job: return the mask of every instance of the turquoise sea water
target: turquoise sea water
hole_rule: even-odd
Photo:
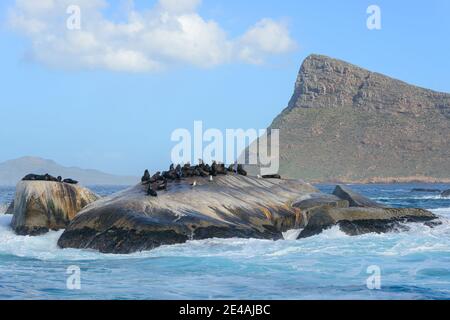
[[[400,207],[419,207],[429,209],[442,217],[443,224],[433,229],[420,224],[411,224],[409,231],[401,233],[371,234],[354,237],[345,236],[337,227],[309,239],[273,241],[233,239],[213,239],[202,241],[193,241],[180,245],[161,247],[152,251],[125,255],[107,255],[85,250],[59,249],[56,244],[61,232],[54,232],[38,237],[16,236],[9,227],[11,217],[2,215],[14,193],[14,188],[0,188],[0,299],[450,299],[450,215],[450,198],[441,198],[438,194],[410,193],[411,188],[420,187],[450,189],[450,185],[429,185],[401,184],[397,185],[353,185],[352,188],[378,201]],[[80,267],[81,290],[67,290],[67,269],[70,265]],[[380,270],[381,290],[369,290],[366,283],[370,275],[367,271],[369,266],[377,266]],[[94,187],[95,191],[104,195],[118,191],[122,187]],[[334,186],[320,185],[321,191],[330,192]]]

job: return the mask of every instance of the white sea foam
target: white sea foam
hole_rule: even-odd
[[[445,217],[449,217],[450,219],[450,208],[437,208],[435,209],[430,209],[430,211],[437,215],[443,216]]]
[[[275,241],[252,239],[213,239],[189,241],[183,244],[168,246],[163,246],[151,251],[136,253],[129,255],[119,255],[103,254],[90,250],[62,249],[58,248],[57,241],[63,231],[51,232],[41,236],[33,237],[16,235],[10,227],[11,216],[1,215],[0,220],[0,255],[12,255],[18,257],[25,257],[43,260],[64,260],[75,261],[109,259],[139,259],[169,257],[225,257],[231,259],[254,259],[260,257],[277,257],[295,255],[313,256],[318,255],[345,256],[364,255],[368,254],[378,256],[405,256],[418,253],[450,252],[450,223],[448,219],[442,218],[442,224],[432,229],[420,223],[408,224],[409,231],[399,233],[375,234],[374,233],[351,237],[342,232],[338,226],[325,230],[320,234],[309,238],[296,240],[300,230],[292,230],[284,234],[286,240]],[[438,208],[430,211],[445,217],[450,215],[450,208]]]
[[[35,258],[41,260],[89,260],[103,258],[107,258],[114,255],[106,255],[90,250],[60,249],[57,245],[57,241],[64,230],[56,231],[52,231],[40,236],[22,236],[16,235],[10,226],[12,216],[8,215],[0,215],[0,255],[11,255],[19,257]],[[115,257],[119,258],[122,256],[117,256]]]
[[[292,229],[282,233],[284,240],[288,240],[292,241],[293,240],[297,240],[297,239],[300,234],[302,230],[303,229]]]
[[[4,214],[6,211],[9,205],[10,204],[4,203],[0,203],[0,215],[4,215]]]

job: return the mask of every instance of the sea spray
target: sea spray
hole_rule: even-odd
[[[7,210],[9,206],[7,203],[0,203],[0,215],[4,215]]]

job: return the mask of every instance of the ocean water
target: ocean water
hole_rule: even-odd
[[[193,241],[180,245],[161,247],[152,251],[136,253],[131,255],[108,255],[88,250],[59,249],[56,244],[62,231],[49,233],[38,237],[16,236],[9,227],[11,217],[2,214],[13,197],[14,188],[0,188],[0,299],[450,299],[450,198],[441,198],[438,194],[410,193],[411,188],[420,187],[450,189],[450,185],[431,185],[401,184],[397,185],[353,185],[352,188],[381,202],[400,207],[419,207],[429,209],[442,217],[443,224],[432,229],[421,224],[410,224],[410,230],[402,233],[370,234],[354,237],[346,236],[336,227],[309,239],[272,241],[236,239]],[[68,269],[71,265],[80,269],[80,290],[70,290],[67,285]],[[379,287],[371,290],[367,284],[369,277],[373,276],[373,270],[379,271]],[[94,187],[95,192],[105,195],[118,191],[123,187]],[[322,191],[331,192],[334,186],[320,185]],[[292,230],[286,238],[292,239],[296,232]]]

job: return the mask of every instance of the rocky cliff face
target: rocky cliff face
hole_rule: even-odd
[[[294,178],[299,177],[311,181],[377,182],[410,181],[450,181],[450,94],[440,93],[410,85],[377,73],[371,72],[345,62],[318,55],[311,55],[305,60],[300,70],[293,95],[287,108],[275,119],[270,127],[280,129],[281,174]]]

